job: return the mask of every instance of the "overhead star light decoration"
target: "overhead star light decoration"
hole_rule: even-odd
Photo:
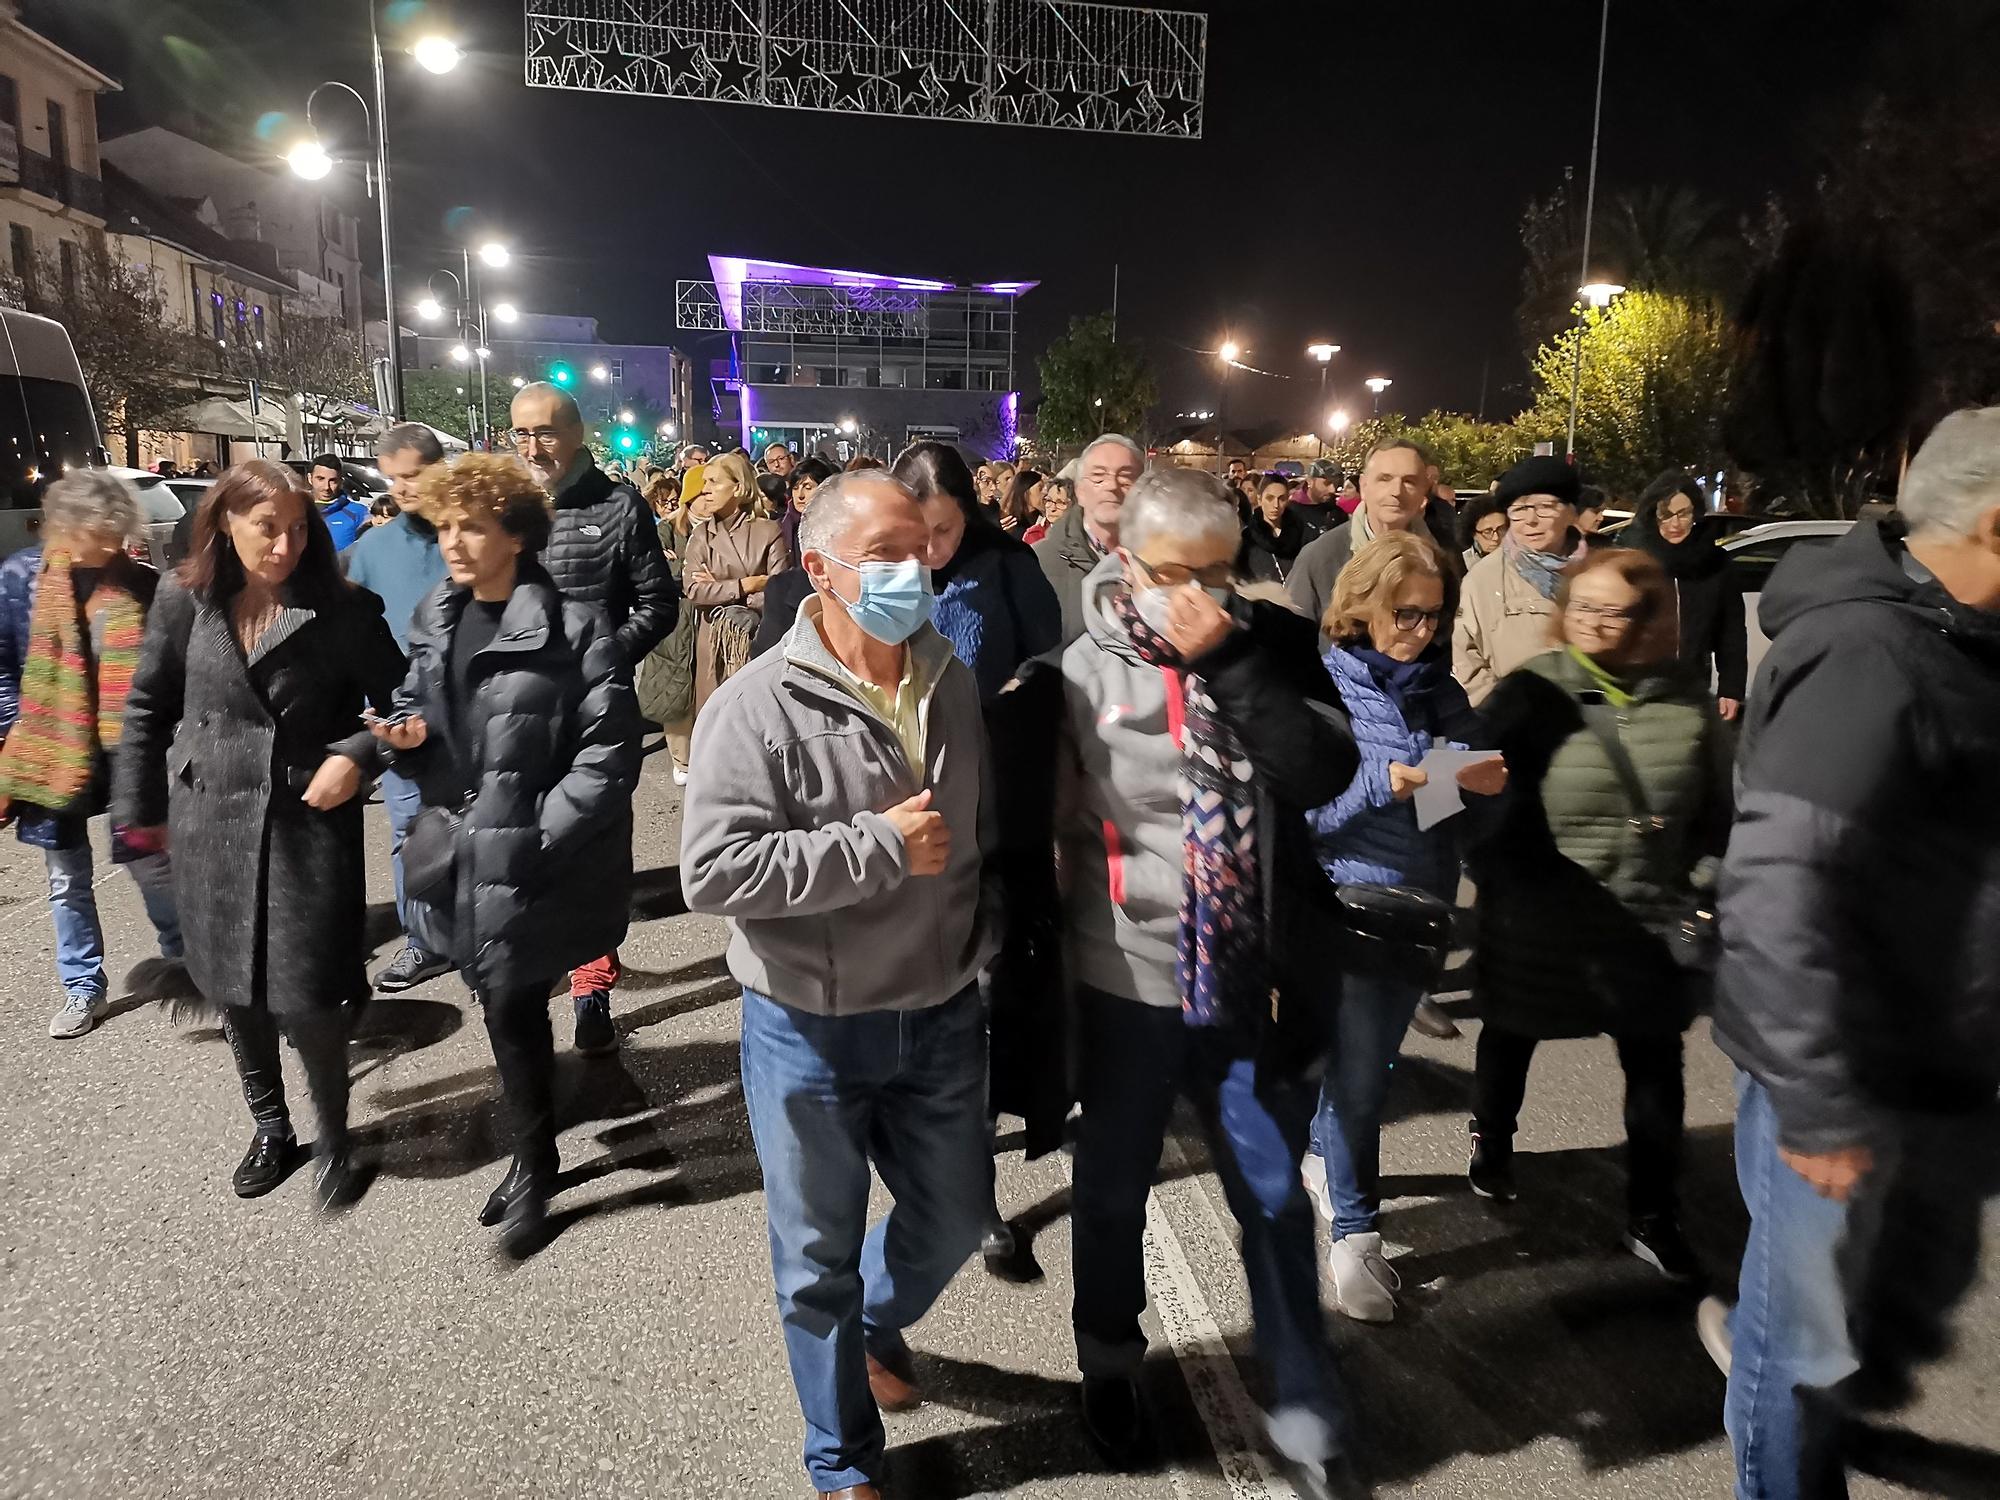
[[[534,86],[896,117],[1189,138],[1202,134],[1208,17],[1194,12],[1063,0],[758,0],[524,0],[526,82]]]

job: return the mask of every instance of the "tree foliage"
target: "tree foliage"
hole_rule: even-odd
[[[1789,231],[1778,257],[1761,273],[1743,309],[1748,353],[1728,416],[1727,435],[1733,458],[1757,477],[1761,505],[1770,506],[1776,496],[1819,514],[1853,515],[1861,504],[1892,487],[1918,395],[1918,356],[1912,295],[1907,279],[1872,229],[1810,221]]]
[[[303,397],[299,407],[311,419],[324,421],[347,403],[373,403],[373,389],[361,338],[338,318],[316,315],[287,308],[269,334],[259,364],[266,387],[290,397]]]
[[[0,296],[11,305],[57,320],[69,331],[101,429],[123,435],[128,458],[136,458],[137,432],[160,426],[171,413],[191,400],[192,373],[199,353],[194,339],[168,319],[166,289],[151,269],[129,265],[113,255],[103,237],[75,243],[67,267],[58,253],[43,253],[26,283],[8,276]]]
[[[1121,431],[1142,440],[1147,414],[1158,398],[1157,382],[1145,355],[1133,342],[1114,343],[1109,313],[1072,320],[1068,332],[1053,342],[1038,362],[1042,397],[1037,416],[1038,439],[1045,445],[1059,449],[1077,446],[1104,431]]]
[[[1743,228],[1733,227],[1716,205],[1684,186],[1661,186],[1620,193],[1599,202],[1592,238],[1590,275],[1613,280],[1631,289],[1732,300],[1743,287]],[[1567,181],[1547,198],[1530,200],[1520,224],[1525,261],[1517,320],[1525,348],[1535,349],[1574,325],[1582,254],[1583,212],[1581,199]]]
[[[1724,429],[1741,343],[1718,301],[1709,298],[1633,290],[1542,346],[1533,357],[1534,401],[1516,424],[1528,441],[1565,438],[1577,348],[1581,344],[1577,447],[1580,464],[1593,479],[1618,495],[1631,496],[1663,467],[1682,467],[1698,473],[1718,468],[1725,459]]]
[[[405,370],[403,380],[404,419],[420,422],[469,442],[473,436],[467,418],[467,396],[476,397],[476,374],[470,387],[462,373],[449,370]]]

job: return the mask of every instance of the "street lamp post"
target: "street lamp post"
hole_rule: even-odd
[[[1230,375],[1240,360],[1242,349],[1233,339],[1225,339],[1218,348],[1217,354],[1223,365],[1221,392],[1218,403],[1216,450],[1216,471],[1220,476],[1226,469],[1224,452],[1225,442],[1227,405],[1229,390]]]
[[[399,422],[404,411],[403,368],[395,295],[390,166],[386,138],[387,123],[385,69],[376,0],[367,0],[374,105],[344,81],[324,81],[309,93],[304,114],[314,138],[295,146],[287,158],[297,174],[310,180],[326,177],[333,161],[318,139],[312,120],[312,102],[324,89],[337,88],[351,95],[361,107],[375,147],[372,177],[367,184],[378,205],[389,373],[387,418]],[[462,57],[458,47],[447,38],[430,35],[420,38],[411,49],[420,64],[433,73],[442,74],[454,68]]]
[[[1324,408],[1328,372],[1332,357],[1340,351],[1341,346],[1328,342],[1319,342],[1308,346],[1305,352],[1319,363],[1321,372],[1320,385],[1320,404]],[[1325,456],[1325,444],[1322,439],[1321,446],[1322,450],[1321,457]]]
[[[1578,321],[1573,342],[1572,383],[1568,421],[1566,454],[1573,464],[1575,459],[1583,344],[1588,324],[1585,307],[1602,312],[1625,289],[1622,285],[1608,282],[1590,282],[1577,289],[1582,300],[1578,309]]]
[[[1393,380],[1388,377],[1377,376],[1366,379],[1363,383],[1373,393],[1373,415],[1379,417],[1380,411],[1380,399],[1383,392],[1393,384]]]

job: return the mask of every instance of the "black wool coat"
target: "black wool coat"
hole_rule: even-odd
[[[280,614],[246,658],[231,628],[228,600],[204,600],[170,578],[158,590],[128,702],[114,771],[113,820],[131,827],[169,826],[177,897],[191,979],[212,1003],[267,1006],[278,1017],[319,1012],[367,997],[362,797],[324,813],[306,806],[301,796],[329,753],[371,764],[373,739],[358,720],[364,702],[386,712],[405,665],[377,597],[342,583],[315,598],[289,591]]]
[[[551,534],[539,561],[560,592],[573,600],[602,609],[628,664],[635,665],[672,632],[680,610],[680,592],[663,553],[656,518],[631,485],[619,484],[593,464],[555,498]]]
[[[627,934],[632,880],[632,797],[639,772],[641,727],[626,660],[602,612],[563,597],[540,566],[524,564],[493,641],[472,659],[469,698],[455,713],[446,693],[452,642],[471,592],[447,580],[420,605],[412,622],[409,669],[396,705],[424,717],[430,732],[423,747],[394,755],[395,768],[416,780],[426,806],[460,806],[468,782],[474,791],[457,834],[456,890],[449,912],[412,901],[411,928],[454,959],[474,991],[547,979],[614,950]]]

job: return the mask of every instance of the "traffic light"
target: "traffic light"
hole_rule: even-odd
[[[617,430],[615,437],[616,445],[621,452],[630,453],[634,452],[640,447],[640,440],[636,431],[629,427],[623,427]]]
[[[550,368],[549,381],[560,388],[568,389],[575,383],[576,377],[574,369],[565,362],[555,362]]]

